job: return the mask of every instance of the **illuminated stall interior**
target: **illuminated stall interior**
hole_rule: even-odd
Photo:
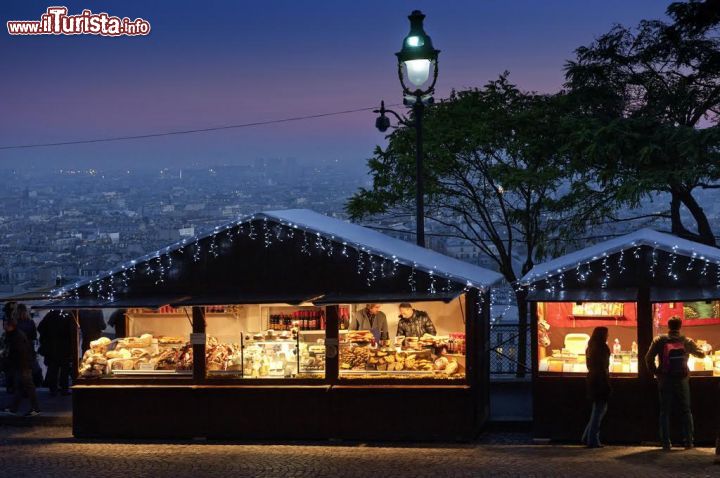
[[[611,374],[638,374],[637,316],[637,305],[633,302],[537,302],[538,353],[539,373],[575,373],[586,374],[585,352],[594,328],[600,326],[607,327],[609,332],[608,345],[611,351],[610,370]]]
[[[693,339],[706,355],[706,358],[698,358],[691,355],[688,360],[688,367],[692,376],[720,376],[720,300],[695,301],[658,303],[653,304],[653,321],[654,335],[664,334],[668,333],[667,323],[670,318],[677,317],[683,319],[682,334],[689,338]]]

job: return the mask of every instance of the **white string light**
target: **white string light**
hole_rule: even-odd
[[[325,246],[323,242],[323,239],[319,231],[316,235],[315,244],[315,248],[321,251],[325,251]]]
[[[704,258],[706,257],[702,256],[699,258],[704,261],[703,267],[702,268],[700,272],[700,275],[704,277],[705,275],[706,277],[707,273],[710,263],[710,261]]]
[[[156,285],[165,283],[169,272],[174,266],[172,254],[176,252],[183,256],[186,247],[192,247],[192,262],[200,262],[204,250],[203,241],[208,241],[206,254],[216,258],[220,256],[220,250],[226,243],[217,240],[230,239],[230,243],[242,235],[254,240],[258,236],[253,216],[246,220],[238,220],[229,225],[215,228],[211,233],[201,237],[195,236],[190,240],[184,238],[173,246],[169,246],[130,262],[84,283],[78,282],[71,291],[72,295],[79,299],[83,288],[100,298],[114,300],[116,295],[115,283],[122,284],[125,293],[135,275],[138,260],[143,265],[144,275],[155,278]],[[389,274],[393,276],[400,271],[401,260],[395,255],[390,259],[382,254],[374,252],[356,243],[355,248],[358,254],[357,273],[364,274],[367,285],[373,284],[378,278],[378,268],[380,277],[384,278]],[[308,234],[315,234],[315,249],[326,253],[330,258],[334,253],[335,243],[342,244],[340,252],[342,256],[349,257],[347,242],[339,243],[334,235],[326,236],[317,231],[310,231],[302,227],[303,238],[301,252],[311,256]],[[284,228],[288,237],[294,237],[294,232],[299,227],[295,224],[281,222],[276,224],[263,217],[262,234],[265,247],[269,247],[274,239],[281,243]],[[408,284],[412,292],[417,292],[417,280],[418,264],[414,261],[408,272]],[[428,291],[437,294],[437,280],[435,268],[421,269],[429,276]],[[52,297],[58,298],[66,295],[71,288],[64,287],[53,292]],[[443,290],[448,291],[452,290],[453,279],[447,273]]]
[[[312,254],[309,248],[309,244],[308,240],[307,233],[306,231],[303,231],[303,239],[301,247],[301,253],[308,256]]]
[[[197,263],[201,258],[201,250],[200,240],[196,239],[194,244],[195,246],[193,250],[193,259],[192,257],[193,262]]]
[[[608,261],[608,257],[605,255],[602,260],[601,265],[603,273],[603,277],[601,283],[601,288],[607,288],[609,281],[610,277],[610,273]]]
[[[432,294],[436,294],[436,281],[434,271],[430,270],[432,271],[429,271],[429,279],[428,292]]]
[[[678,280],[678,275],[674,271],[674,267],[677,260],[677,256],[676,252],[677,250],[677,246],[673,246],[670,261],[668,264],[667,273],[668,277],[673,279],[674,280]]]
[[[364,252],[362,248],[361,247],[358,251],[357,261],[356,270],[357,274],[361,274],[364,267],[363,256],[363,252]]]
[[[653,278],[655,277],[656,273],[656,268],[658,263],[657,258],[657,252],[655,247],[653,247],[651,255],[651,260],[650,273]]]
[[[267,218],[263,218],[263,223],[262,227],[264,246],[265,248],[269,248],[272,243],[271,237],[270,234],[270,230],[267,223]]]
[[[416,263],[413,263],[413,265],[409,276],[408,277],[408,283],[412,292],[416,292],[416,286],[415,271]]]

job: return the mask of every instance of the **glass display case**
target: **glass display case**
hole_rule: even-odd
[[[681,334],[693,340],[705,354],[705,358],[698,358],[691,355],[688,359],[688,367],[691,376],[720,376],[720,300],[707,301],[679,302],[658,303],[653,305],[653,314],[654,336],[668,334],[667,322],[672,317],[679,317],[683,322],[681,330]]]
[[[608,345],[611,352],[609,369],[611,374],[622,375],[638,375],[637,307],[635,302],[537,302],[538,372],[546,374],[588,374],[585,352],[590,338],[595,327],[602,326],[608,328]]]
[[[206,347],[206,369],[209,378],[267,379],[289,378],[325,378],[325,308],[308,305],[264,304],[240,306],[219,310],[217,314],[206,313],[208,339]]]

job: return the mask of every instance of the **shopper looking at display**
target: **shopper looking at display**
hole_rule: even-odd
[[[689,353],[701,359],[705,355],[692,340],[680,335],[682,320],[678,317],[673,317],[668,320],[669,331],[667,335],[660,335],[654,339],[645,358],[647,369],[657,377],[660,403],[659,432],[663,450],[670,451],[671,447],[669,424],[673,401],[677,399],[682,417],[684,442],[686,449],[694,448],[694,426],[690,403],[688,357]],[[659,366],[655,364],[657,356],[659,360]]]
[[[607,344],[608,336],[608,327],[596,327],[593,331],[585,352],[588,371],[586,383],[588,397],[592,403],[592,410],[590,418],[583,434],[582,441],[590,448],[602,448],[599,437],[600,427],[607,410],[609,396],[611,391],[609,377],[610,350]]]
[[[396,336],[415,337],[420,337],[425,334],[436,335],[436,330],[432,321],[427,313],[423,311],[415,310],[410,303],[401,303],[399,306],[399,319]]]

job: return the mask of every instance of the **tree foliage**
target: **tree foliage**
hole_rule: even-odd
[[[720,188],[720,169],[718,120],[720,112],[720,48],[718,2],[673,3],[667,10],[672,22],[644,20],[634,30],[618,25],[589,45],[576,49],[576,59],[566,65],[567,85],[578,115],[572,133],[568,138],[568,150],[572,152],[577,169],[595,178],[599,184],[619,202],[635,208],[643,198],[658,192],[669,193],[672,228],[675,234],[713,245],[715,240],[709,221],[694,193],[699,189]],[[681,214],[683,206],[693,219],[694,227],[685,227]]]
[[[563,153],[561,131],[565,102],[558,96],[524,93],[509,81],[505,74],[480,89],[454,92],[450,98],[429,109],[425,117],[424,168],[426,187],[426,215],[429,220],[442,224],[454,235],[470,242],[495,261],[507,280],[513,282],[532,267],[535,259],[541,259],[558,246],[558,228],[566,221],[568,197],[576,193],[567,184],[567,158]],[[347,208],[354,219],[398,210],[413,211],[415,189],[415,128],[404,126],[390,134],[387,149],[378,147],[369,162],[373,183],[372,189],[361,189],[348,203]]]

